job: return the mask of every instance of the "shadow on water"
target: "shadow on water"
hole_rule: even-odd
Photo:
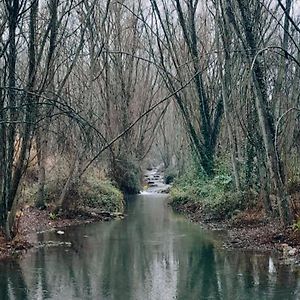
[[[167,205],[167,196],[146,194],[128,198],[128,217],[124,220],[80,226],[68,229],[62,237],[53,232],[38,235],[37,239],[42,243],[46,241],[67,241],[72,243],[72,247],[61,246],[41,248],[27,255],[18,262],[9,262],[0,264],[0,299],[152,299],[296,299],[300,298],[298,271],[288,266],[279,265],[272,256],[239,251],[230,251],[222,249],[219,235],[226,234],[203,230],[197,225],[189,223],[182,217],[172,212]]]

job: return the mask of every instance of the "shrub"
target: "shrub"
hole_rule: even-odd
[[[173,168],[169,168],[165,170],[164,180],[166,184],[170,184],[174,182],[174,181],[177,176],[177,172]]]
[[[89,208],[95,208],[111,212],[122,212],[124,209],[123,195],[120,190],[116,187],[108,180],[94,170],[84,176],[78,185],[74,186],[71,193],[69,193],[68,198],[70,198],[68,202],[71,207],[75,208],[81,206]],[[61,177],[51,178],[46,182],[45,189],[45,201],[48,206],[54,204],[60,195],[66,181],[66,177]],[[24,184],[24,188],[22,192],[23,203],[24,202],[30,205],[34,205],[37,196],[38,188],[38,183],[32,184]]]
[[[124,210],[123,195],[109,180],[103,181],[99,181],[94,178],[88,178],[85,183],[81,187],[79,190],[80,199],[79,204],[80,204],[86,207],[95,208],[99,208],[106,211],[113,212],[121,212]]]
[[[125,159],[119,159],[115,161],[112,167],[111,174],[112,172],[111,176],[116,183],[120,190],[127,194],[137,194],[140,192],[141,188],[141,184],[140,180],[141,176],[140,170],[135,161],[127,158],[123,158]]]
[[[171,189],[171,194],[172,200],[171,205],[176,208],[185,205],[195,204],[202,207],[202,211],[209,219],[222,219],[229,218],[233,215],[234,211],[242,210],[253,205],[253,200],[255,197],[252,191],[237,193],[234,189],[232,177],[227,170],[223,167],[220,172],[219,168],[216,172],[216,176],[212,179],[208,178],[196,169],[192,168],[189,170],[182,176],[175,181],[174,185]]]

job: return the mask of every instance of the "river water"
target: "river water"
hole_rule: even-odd
[[[106,299],[135,300],[204,299],[300,299],[300,283],[298,270],[291,267],[278,264],[275,258],[266,254],[252,253],[239,250],[226,250],[222,248],[222,236],[227,232],[214,232],[203,230],[200,226],[189,222],[183,217],[173,212],[167,205],[167,196],[159,194],[144,194],[128,198],[127,219],[74,227],[66,230],[64,235],[58,235],[55,231],[37,235],[37,239],[42,243],[46,241],[67,242],[51,247],[43,247],[29,253],[19,261],[0,263],[0,299]]]

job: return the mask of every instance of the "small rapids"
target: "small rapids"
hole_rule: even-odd
[[[145,188],[144,189],[141,193],[143,195],[148,195],[158,193],[166,194],[168,193],[171,186],[172,185],[165,184],[164,181],[164,174],[157,168],[153,168],[155,169],[148,170],[145,172],[144,177]]]

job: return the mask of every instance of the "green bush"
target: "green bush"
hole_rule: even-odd
[[[176,208],[181,206],[195,204],[201,208],[206,217],[213,219],[221,219],[230,218],[236,210],[242,210],[252,205],[255,198],[252,191],[239,193],[235,191],[232,177],[226,169],[223,167],[216,171],[216,176],[212,179],[207,177],[197,170],[192,168],[189,170],[182,176],[175,181],[174,185],[171,189],[171,196],[172,200],[171,205]]]
[[[57,178],[53,179],[50,179],[50,180],[46,182],[45,187],[44,193],[45,197],[45,203],[48,204],[52,202],[55,202],[60,196],[62,190],[65,184],[67,179],[65,178]]]
[[[169,168],[165,170],[164,181],[166,184],[170,184],[174,182],[174,181],[177,176],[177,172],[173,168]]]
[[[122,212],[124,208],[123,194],[119,189],[112,184],[109,180],[97,177],[95,174],[91,173],[86,176],[79,182],[78,186],[75,187],[69,202],[72,209],[81,206],[89,208],[95,208],[111,212]],[[45,186],[45,201],[48,206],[55,203],[58,198],[59,198],[67,178],[57,178],[48,180]],[[30,205],[34,205],[37,196],[38,188],[38,183],[29,185],[25,185],[22,194],[23,201]]]
[[[120,190],[127,194],[137,194],[140,192],[141,188],[141,184],[140,180],[141,176],[140,170],[138,166],[135,161],[127,158],[123,158],[125,159],[118,159],[118,160],[114,162],[111,172],[111,176],[116,183]]]
[[[93,178],[88,178],[84,185],[83,184],[79,190],[80,204],[86,207],[95,208],[99,208],[106,211],[113,212],[122,212],[124,209],[123,194],[109,181],[99,181]]]
[[[67,180],[64,178],[56,178],[54,179],[49,179],[46,183],[44,189],[44,196],[45,204],[50,204],[55,202],[57,198],[59,198],[65,182]],[[35,205],[37,199],[38,193],[38,184],[37,182],[33,183],[24,182],[23,184],[22,195],[22,202],[23,202],[29,205]]]

